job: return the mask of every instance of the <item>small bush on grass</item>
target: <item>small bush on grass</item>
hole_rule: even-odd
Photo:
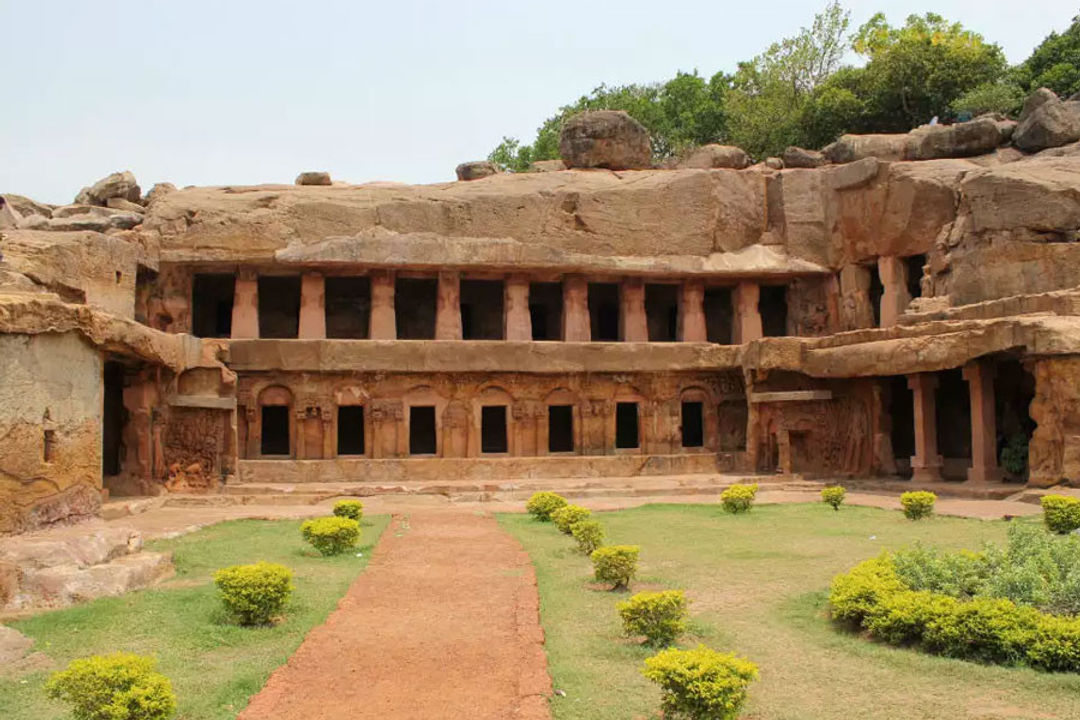
[[[822,489],[821,493],[822,501],[831,506],[834,510],[838,511],[845,499],[846,495],[846,491],[844,487],[840,486],[830,486]]]
[[[550,521],[554,512],[567,505],[566,499],[556,493],[544,491],[533,494],[527,502],[526,508],[528,513],[534,516],[535,519],[544,522]]]
[[[324,556],[338,555],[356,546],[360,538],[361,532],[359,523],[355,520],[334,516],[307,520],[301,525],[302,537]]]
[[[363,515],[363,506],[362,502],[355,500],[343,500],[336,503],[333,507],[333,515],[340,517],[348,518],[360,522]]]
[[[281,614],[293,590],[292,573],[287,567],[276,563],[261,562],[253,564],[232,566],[218,570],[213,577],[226,610],[243,626],[267,625],[275,617]]]
[[[667,646],[685,632],[688,600],[682,590],[668,590],[658,592],[644,592],[636,594],[628,600],[617,604],[617,609],[623,622],[624,632],[628,637],[644,636],[648,645]]]
[[[637,562],[640,550],[640,546],[621,545],[596,548],[591,554],[591,558],[593,563],[595,579],[599,582],[611,583],[614,589],[627,588],[637,571]]]
[[[906,518],[913,520],[918,520],[929,516],[933,513],[936,496],[934,493],[926,491],[913,491],[903,493],[900,498],[901,505]]]
[[[591,511],[586,508],[575,505],[567,505],[552,513],[551,518],[558,529],[565,534],[571,534],[571,526],[576,522],[587,519],[591,516]]]
[[[748,512],[751,508],[756,497],[756,493],[759,485],[755,484],[734,484],[730,486],[721,493],[720,498],[725,511],[734,514]]]
[[[156,671],[156,659],[119,652],[110,655],[89,657],[72,661],[65,670],[54,673],[45,686],[46,692],[50,698],[62,700],[70,705],[75,720],[168,720],[176,713],[176,699],[169,679]]]
[[[1061,495],[1046,495],[1041,498],[1041,504],[1044,515],[1044,521],[1048,529],[1055,533],[1066,534],[1080,528],[1080,499]]]
[[[737,718],[745,701],[750,683],[758,678],[758,669],[754,663],[730,653],[724,654],[700,645],[693,650],[667,649],[646,660],[642,673],[646,678],[658,684],[662,692],[662,707],[665,718],[684,718],[688,720],[733,720]]]
[[[602,546],[605,535],[603,528],[599,521],[591,519],[585,519],[574,523],[570,526],[571,530],[571,534],[577,543],[580,551],[587,555],[591,555],[596,549]]]

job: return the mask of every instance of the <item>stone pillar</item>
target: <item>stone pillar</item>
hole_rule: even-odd
[[[585,278],[578,276],[565,276],[563,284],[564,317],[563,326],[563,340],[567,342],[591,342],[591,330],[588,303],[588,284]]]
[[[758,283],[748,282],[740,282],[733,293],[734,326],[733,331],[735,344],[743,344],[763,337],[762,323],[759,309],[760,289]]]
[[[255,339],[259,337],[258,309],[258,287],[257,276],[254,272],[241,270],[238,274],[235,281],[234,298],[231,327],[231,338],[236,339]]]
[[[621,333],[624,342],[649,342],[645,303],[645,288],[643,280],[639,278],[628,278],[620,284],[620,301],[622,306],[620,315]]]
[[[967,480],[975,482],[1000,482],[1002,475],[998,465],[996,440],[997,436],[994,385],[994,367],[988,360],[969,362],[963,369],[963,377],[969,384],[972,442],[972,466],[967,473]]]
[[[899,257],[879,257],[878,262],[878,270],[883,289],[880,301],[880,327],[890,327],[896,324],[899,316],[905,311],[911,299],[907,289],[905,265]]]
[[[446,271],[438,273],[435,340],[461,340],[463,336],[461,313],[460,288],[460,274],[456,272]]]
[[[702,282],[697,280],[684,282],[680,287],[678,324],[679,332],[679,340],[683,342],[707,342],[706,321],[704,310],[704,287]],[[760,325],[760,316],[758,320]]]
[[[839,327],[843,331],[866,328],[874,327],[874,315],[872,306],[869,299],[869,294],[871,282],[870,269],[861,265],[849,264],[842,267],[839,276],[840,307]]]
[[[527,277],[523,275],[511,275],[504,284],[504,339],[508,341],[523,341],[527,342],[532,340],[531,316],[529,310],[529,282]]]
[[[938,385],[938,377],[932,373],[922,373],[908,376],[908,386],[913,391],[914,401],[914,429],[916,454],[911,459],[913,474],[912,480],[918,482],[936,482],[942,480],[942,457],[938,454],[936,423],[936,402],[935,391]]]
[[[298,335],[298,339],[326,339],[325,289],[325,279],[323,275],[318,273],[305,273],[301,279],[301,297]]]
[[[395,291],[395,279],[393,273],[388,271],[379,271],[371,273],[371,304],[369,334],[369,338],[375,340],[396,340]]]

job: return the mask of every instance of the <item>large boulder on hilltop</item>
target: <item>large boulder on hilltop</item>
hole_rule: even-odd
[[[1001,142],[1002,132],[997,122],[990,118],[981,118],[966,122],[950,125],[928,125],[917,128],[909,133],[905,156],[909,160],[924,160],[975,156],[989,153],[996,149]]]
[[[895,161],[903,159],[907,146],[908,134],[870,134],[860,135],[846,134],[833,143],[823,148],[822,153],[830,162],[838,164],[849,163],[869,157],[874,157],[880,160]]]
[[[295,185],[306,186],[328,186],[332,184],[331,178],[329,173],[324,171],[306,171],[300,173],[295,180]]]
[[[783,153],[781,158],[786,168],[815,168],[827,164],[828,160],[823,153],[813,150],[806,149],[795,146],[789,146]]]
[[[500,171],[494,163],[486,161],[472,161],[459,164],[455,170],[456,176],[459,181],[469,181],[491,176],[496,174]]]
[[[83,204],[104,206],[109,198],[121,198],[137,204],[141,198],[141,190],[133,174],[129,170],[110,174],[89,187],[82,190],[75,199],[75,204]]]
[[[722,168],[741,169],[748,167],[751,163],[751,158],[745,151],[738,147],[718,144],[707,144],[692,151],[683,161],[677,165],[681,168],[704,169]]]
[[[650,168],[652,161],[651,145],[648,130],[624,111],[600,110],[583,112],[566,120],[561,131],[559,147],[561,158],[568,168],[604,168],[614,170],[641,169]]]
[[[1032,153],[1050,148],[1057,147],[1080,140],[1080,102],[1072,101],[1062,101],[1051,91],[1041,88],[1026,99],[1019,122],[1012,134],[1012,141],[1014,145],[1025,152]]]

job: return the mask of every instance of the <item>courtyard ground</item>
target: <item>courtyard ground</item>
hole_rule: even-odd
[[[897,512],[847,506],[837,513],[821,503],[794,505],[759,505],[747,516],[728,516],[716,505],[653,505],[599,514],[611,544],[640,544],[642,568],[631,590],[683,588],[691,599],[692,630],[683,645],[701,643],[745,656],[760,665],[761,679],[751,687],[745,720],[926,719],[1035,720],[1080,718],[1080,676],[974,664],[876,644],[833,628],[824,611],[830,578],[882,550],[920,541],[954,547],[978,547],[983,540],[1003,540],[1007,523],[943,517],[912,523]],[[550,703],[556,720],[612,720],[656,717],[660,694],[638,672],[644,658],[653,652],[623,637],[614,604],[631,593],[614,593],[593,585],[590,560],[576,551],[573,541],[550,525],[516,514],[499,516],[500,522],[524,544],[536,566],[549,665],[554,687],[566,693]]]

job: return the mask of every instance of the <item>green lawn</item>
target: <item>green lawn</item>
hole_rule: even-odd
[[[918,522],[907,521],[899,512],[849,506],[835,512],[823,504],[756,506],[748,516],[728,516],[716,505],[656,505],[596,514],[608,530],[608,544],[641,544],[640,574],[630,590],[682,588],[691,599],[692,632],[680,644],[704,644],[743,655],[760,665],[761,679],[752,686],[743,718],[759,720],[914,719],[1080,719],[1080,675],[1046,674],[1024,669],[985,666],[879,645],[833,628],[825,613],[830,578],[880,551],[920,540],[953,547],[977,547],[984,539],[1004,541],[1006,523],[936,517]],[[536,566],[549,667],[555,688],[567,693],[551,701],[556,720],[596,720],[656,718],[660,694],[637,671],[650,651],[623,637],[614,604],[628,595],[593,588],[590,561],[574,549],[574,542],[551,526],[522,515],[501,515],[499,521],[523,543]]]
[[[177,577],[155,588],[97,600],[72,608],[48,612],[10,624],[36,641],[34,648],[49,655],[59,669],[73,658],[122,650],[159,657],[159,669],[173,681],[182,720],[234,718],[274,669],[285,662],[311,628],[323,622],[367,562],[373,547],[389,520],[385,515],[364,518],[360,551],[324,559],[301,540],[298,521],[264,521],[246,520],[224,523],[172,540],[151,543],[149,549],[173,551],[177,570]],[[293,570],[296,586],[284,620],[274,627],[242,628],[230,624],[222,611],[211,576],[218,567],[260,560],[283,563]],[[42,688],[47,671],[13,679],[0,677],[0,718],[7,720],[45,720],[68,717],[63,705],[45,698]]]

